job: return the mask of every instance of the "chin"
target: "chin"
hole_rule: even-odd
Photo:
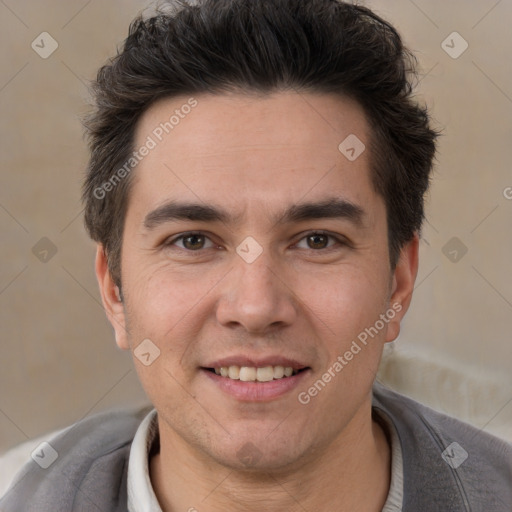
[[[210,455],[216,462],[238,472],[250,474],[274,472],[283,473],[301,466],[302,460],[310,450],[304,444],[304,439],[301,443],[297,438],[293,438],[287,433],[285,438],[277,435],[271,440],[272,434],[263,434],[259,436],[251,435],[250,430],[247,429],[243,435],[235,435],[227,441],[226,446],[219,449],[219,444],[215,442],[217,448]]]

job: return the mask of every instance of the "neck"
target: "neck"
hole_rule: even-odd
[[[183,511],[218,512],[227,510],[259,511],[263,509],[270,512],[315,510],[321,512],[331,510],[333,505],[341,512],[381,512],[389,490],[390,476],[390,449],[385,435],[381,427],[371,419],[371,408],[367,407],[366,420],[362,424],[356,417],[335,440],[323,449],[301,460],[293,468],[255,472],[234,470],[200,456],[159,418],[160,438],[160,452],[150,460],[150,477],[156,495],[164,512]]]

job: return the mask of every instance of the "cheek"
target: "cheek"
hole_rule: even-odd
[[[367,272],[363,269],[349,268],[340,269],[339,273],[331,274],[329,279],[312,287],[305,305],[314,310],[315,328],[319,334],[325,350],[322,367],[311,387],[303,390],[311,399],[310,408],[312,413],[323,409],[336,410],[342,404],[349,417],[361,402],[369,393],[378,369],[387,325],[381,328],[380,315],[386,312],[387,304],[387,276],[368,267]]]
[[[150,338],[168,357],[174,367],[180,361],[183,353],[193,347],[194,341],[206,321],[208,314],[207,308],[212,307],[208,301],[209,293],[220,279],[210,273],[193,275],[189,272],[172,270],[165,264],[149,267],[145,271],[131,274],[135,276],[127,285],[126,303],[132,346],[136,346],[140,339]]]
[[[125,304],[129,331],[130,344],[132,348],[135,368],[145,391],[156,406],[164,406],[171,412],[180,410],[191,399],[185,390],[190,374],[190,367],[184,359],[193,355],[196,341],[200,338],[199,333],[204,324],[205,314],[204,303],[201,299],[211,287],[208,280],[193,279],[180,273],[170,271],[162,266],[148,268],[143,272],[129,274],[128,265],[125,274],[134,276],[126,286]],[[158,348],[159,354],[150,365],[141,364],[142,359],[138,360],[136,347],[147,338]]]
[[[136,305],[137,314],[141,319],[150,318],[154,321],[158,321],[157,325],[163,327],[165,323],[171,324],[186,314],[186,312],[200,295],[203,290],[205,283],[189,275],[182,272],[171,270],[163,264],[158,266],[152,266],[137,274],[134,271],[135,278],[130,282],[130,287],[132,303]]]
[[[340,265],[336,270],[314,276],[302,274],[299,280],[300,286],[297,294],[308,310],[312,313],[312,317],[317,319],[317,323],[330,339],[336,339],[338,349],[349,343],[364,329],[374,324],[386,307],[387,300],[388,276],[376,270],[374,265],[368,265],[363,267],[348,265]]]

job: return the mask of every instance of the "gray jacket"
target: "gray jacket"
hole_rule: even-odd
[[[402,447],[404,489],[403,512],[512,512],[512,445],[455,419],[439,413],[375,383],[373,406],[386,414],[395,425]],[[58,456],[47,469],[43,469],[45,459],[52,460],[56,454],[45,446],[21,469],[7,493],[0,501],[0,512],[127,512],[127,470],[130,447],[137,428],[151,407],[137,410],[112,411],[94,416],[79,422],[48,442]],[[38,453],[42,461],[36,462]]]

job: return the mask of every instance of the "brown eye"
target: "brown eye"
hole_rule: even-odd
[[[177,247],[179,249],[185,250],[191,252],[197,252],[202,249],[206,249],[214,247],[214,245],[208,237],[202,233],[196,233],[188,232],[190,233],[185,233],[173,239],[166,242],[164,246],[171,248]]]
[[[313,249],[321,249],[326,247],[328,243],[328,238],[330,238],[326,235],[322,234],[315,233],[317,234],[312,234],[307,236],[309,247]]]
[[[319,232],[311,232],[302,238],[297,245],[298,248],[303,249],[313,249],[315,250],[330,249],[337,245],[341,247],[347,244],[343,242],[343,240],[327,233]]]
[[[183,237],[183,245],[186,249],[193,250],[199,249],[203,247],[205,239],[206,238],[202,235],[201,235],[194,234]]]

